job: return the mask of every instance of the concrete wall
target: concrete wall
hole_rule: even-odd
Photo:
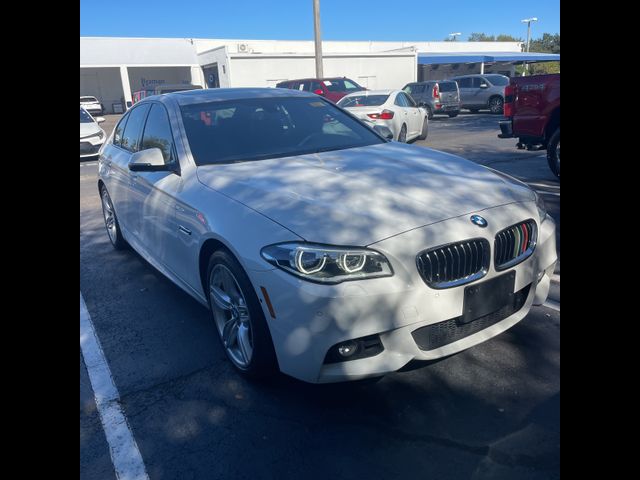
[[[323,60],[324,77],[339,76],[345,76],[352,79],[370,89],[398,89],[417,78],[416,58],[413,54],[400,56],[325,56]],[[272,57],[268,56],[231,56],[231,74],[231,87],[274,87],[279,81],[315,76],[315,59],[311,56]]]
[[[151,87],[162,84],[176,84],[191,83],[192,79],[191,71],[191,67],[128,67],[128,72],[131,91],[134,92],[147,87]]]
[[[80,96],[88,95],[97,97],[103,104],[107,113],[113,113],[112,103],[118,103],[122,104],[124,97],[119,68],[80,68]]]
[[[203,68],[207,68],[217,64],[218,70],[218,77],[221,88],[229,87],[231,86],[230,75],[230,63],[227,54],[227,50],[225,46],[199,54],[198,57],[198,61]]]

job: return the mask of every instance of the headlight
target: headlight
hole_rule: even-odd
[[[269,263],[290,273],[308,280],[329,284],[339,283],[343,281],[392,276],[393,271],[387,259],[381,253],[368,249],[335,247],[306,243],[299,243],[291,242],[264,247],[261,251],[262,257]]]
[[[97,133],[84,138],[81,140],[87,140],[97,138],[102,140],[105,135],[103,131],[101,131]]]
[[[545,204],[543,199],[541,195],[534,191],[536,200],[536,206],[538,210],[540,221],[541,223],[545,220],[547,216],[547,212]]]

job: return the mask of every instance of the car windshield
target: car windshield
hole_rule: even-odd
[[[505,76],[501,75],[485,75],[486,79],[490,81],[492,85],[501,86],[505,86],[509,84],[509,78]]]
[[[370,129],[325,100],[308,97],[262,97],[224,101],[210,102],[181,106],[181,113],[190,148],[197,165],[216,164],[259,160],[351,148],[384,143],[385,141]]]
[[[323,82],[327,89],[331,92],[357,91],[364,89],[358,85],[354,82],[347,79],[333,79],[329,80],[324,80]]]
[[[94,97],[90,97],[86,96],[88,97],[80,97],[80,102],[97,102],[97,99]]]
[[[80,111],[80,123],[93,123],[94,120],[93,119],[85,110],[81,108]]]
[[[342,99],[336,104],[342,108],[353,107],[378,106],[383,104],[388,100],[389,95],[352,95],[354,96],[349,96]]]

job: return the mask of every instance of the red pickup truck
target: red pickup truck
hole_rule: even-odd
[[[547,150],[547,157],[550,169],[559,179],[560,175],[560,74],[549,74],[521,77],[512,77],[509,85],[505,88],[504,115],[508,119],[499,123],[501,132],[497,137],[504,138],[518,138],[517,148],[529,148],[540,147]]]

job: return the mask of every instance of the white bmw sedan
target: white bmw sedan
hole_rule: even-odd
[[[226,354],[238,371],[250,377],[263,376],[279,371],[308,382],[332,382],[382,376],[416,359],[435,359],[459,352],[498,335],[524,318],[532,305],[544,303],[556,261],[555,226],[538,196],[523,183],[458,157],[426,148],[390,142],[325,99],[309,93],[280,89],[209,89],[150,97],[134,105],[122,118],[100,153],[98,185],[108,236],[116,249],[129,245],[167,277],[210,310]]]
[[[418,106],[409,95],[400,90],[378,90],[374,91],[362,91],[346,95],[336,104],[345,109],[355,116],[371,125],[378,125],[388,127],[393,134],[393,139],[403,143],[415,139],[426,140],[428,133],[428,111],[424,108]]]

